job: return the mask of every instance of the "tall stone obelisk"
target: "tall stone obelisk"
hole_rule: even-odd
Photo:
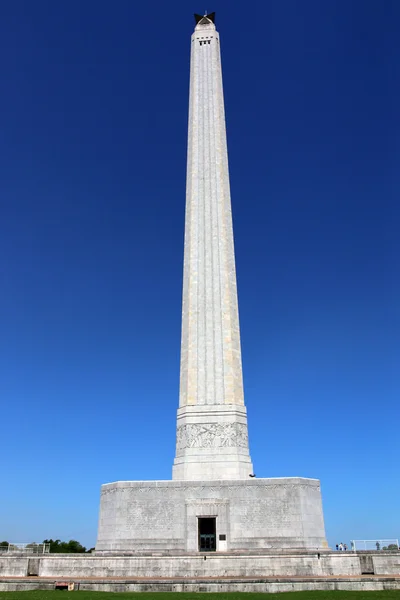
[[[178,413],[176,455],[173,470],[173,480],[192,480],[248,479],[253,471],[248,445],[247,419],[244,401],[236,277],[223,91],[219,38],[212,15],[195,17],[197,22],[191,41],[190,87],[184,263],[180,384],[180,400]]]
[[[247,418],[244,404],[236,279],[219,40],[212,15],[196,17],[196,27],[191,39],[191,62],[183,298],[182,323],[180,403],[178,411],[176,452],[172,481],[118,481],[102,485],[96,553],[178,552],[174,560],[181,573],[182,563],[177,557],[181,552],[225,551],[245,552],[232,568],[237,576],[247,573],[246,555],[250,551],[268,548],[313,549],[326,547],[319,480],[302,478],[254,478],[248,445]]]

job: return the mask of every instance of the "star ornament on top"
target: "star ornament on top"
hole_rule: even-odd
[[[211,23],[215,23],[215,12],[208,14],[207,13],[204,15],[194,14],[195,22],[196,20],[196,25],[200,24],[201,25],[207,25]]]

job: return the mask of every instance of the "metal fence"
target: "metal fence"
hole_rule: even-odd
[[[399,539],[375,539],[373,540],[351,540],[351,550],[357,551],[364,550],[382,551],[393,550],[399,550]]]
[[[9,543],[7,544],[3,543],[0,547],[0,554],[20,553],[31,554],[46,554],[50,552],[50,544],[48,543],[45,544],[41,543]]]

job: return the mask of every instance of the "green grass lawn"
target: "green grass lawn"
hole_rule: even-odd
[[[354,592],[340,591],[309,591],[272,594],[254,593],[191,593],[157,592],[137,593],[133,592],[123,593],[118,593],[118,598],[139,600],[265,600],[267,596],[272,600],[400,600],[400,591],[395,590],[391,591],[358,591]],[[71,600],[111,600],[117,595],[111,592],[102,592],[80,591],[69,592],[60,590],[43,591],[37,590],[33,591],[11,592],[0,592],[0,600],[49,600],[67,598]]]

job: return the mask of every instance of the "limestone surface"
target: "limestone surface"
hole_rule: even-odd
[[[197,553],[210,549],[218,553],[255,551],[261,549],[325,549],[326,545],[319,480],[297,478],[255,479],[249,452],[247,417],[244,401],[236,277],[219,38],[212,18],[200,17],[191,40],[191,63],[183,292],[180,397],[177,421],[176,451],[172,481],[129,481],[102,485],[98,534],[96,552],[120,554],[158,552]],[[237,573],[241,574],[244,567],[237,562]]]
[[[165,551],[197,552],[199,548],[199,535],[198,518],[213,517],[216,521],[216,551],[247,550],[274,548],[303,549],[323,549],[327,547],[325,536],[319,480],[299,478],[273,478],[236,481],[154,481],[118,482],[102,486],[101,507],[96,551]]]
[[[248,443],[246,410],[244,400],[238,306],[224,105],[219,35],[211,19],[204,18],[199,21],[191,38],[191,54],[185,233],[180,382],[180,398],[178,414],[176,456],[173,469],[173,480],[247,479],[253,472]]]

